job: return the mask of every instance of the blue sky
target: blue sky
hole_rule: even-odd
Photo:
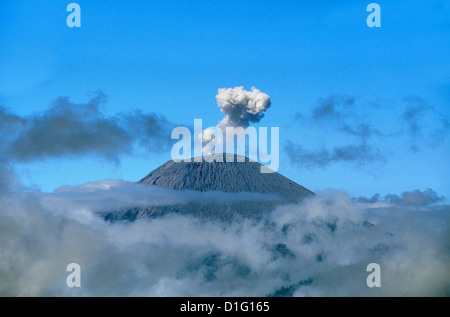
[[[216,103],[217,88],[243,86],[248,90],[253,86],[270,95],[272,104],[258,126],[280,126],[280,173],[315,191],[331,187],[346,190],[353,196],[370,196],[374,194],[400,193],[407,190],[431,188],[443,196],[450,197],[449,137],[450,99],[450,6],[447,1],[381,1],[381,28],[369,28],[366,24],[366,3],[359,1],[137,1],[77,1],[81,8],[81,28],[68,28],[66,22],[68,1],[5,1],[0,3],[0,105],[10,113],[25,118],[42,114],[60,97],[68,97],[73,104],[86,104],[99,89],[108,97],[100,109],[106,118],[137,110],[156,114],[176,124],[190,126],[195,118],[202,118],[205,125],[214,126],[223,116]],[[74,185],[101,179],[114,178],[136,181],[170,158],[170,151],[149,150],[142,146],[113,160],[86,153],[75,155],[51,155],[19,161],[8,161],[24,183],[33,188],[48,191],[63,185]],[[327,163],[299,164],[299,149],[303,149],[308,157],[362,144],[370,149],[367,156],[343,159],[329,159]],[[333,106],[328,115],[319,120],[313,116],[328,100]],[[365,127],[373,132],[364,136],[348,133]],[[342,105],[342,99],[354,101],[348,108]]]

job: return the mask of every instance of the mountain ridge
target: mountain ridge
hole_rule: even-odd
[[[201,201],[193,201],[183,204],[178,204],[163,206],[137,206],[128,210],[109,213],[104,218],[108,220],[113,221],[121,220],[132,221],[143,218],[152,218],[173,213],[196,216],[202,219],[231,221],[237,217],[252,218],[258,218],[278,205],[290,203],[296,203],[305,198],[313,196],[313,192],[277,172],[269,173],[261,173],[261,164],[246,157],[233,154],[221,153],[203,157],[201,163],[194,160],[177,162],[170,160],[155,169],[136,183],[145,186],[156,186],[172,190],[188,190],[202,192],[212,191],[234,193],[242,192],[266,194],[274,194],[282,198],[277,201],[248,201],[216,203]]]
[[[270,193],[278,194],[290,200],[295,201],[300,196],[315,194],[313,192],[282,175],[276,172],[272,173],[259,173],[263,165],[244,156],[234,155],[234,159],[230,162],[225,161],[232,155],[224,153],[211,155],[205,158],[200,162],[194,162],[196,160],[176,162],[172,160],[168,161],[148,174],[136,183],[144,185],[154,185],[165,188],[179,190],[188,189],[200,191],[247,192]],[[222,156],[223,162],[214,161],[210,162],[211,158],[216,158]],[[246,161],[238,161],[238,159]]]

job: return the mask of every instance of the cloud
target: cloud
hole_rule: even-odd
[[[421,97],[414,96],[414,97],[403,98],[406,104],[406,108],[401,115],[402,122],[405,127],[406,132],[409,136],[411,140],[411,144],[410,149],[415,152],[420,150],[420,142],[428,139],[429,142],[434,145],[441,144],[448,136],[450,129],[450,125],[446,116],[438,111],[438,110]]]
[[[396,206],[413,207],[419,208],[424,207],[429,207],[445,200],[444,196],[440,196],[433,190],[429,188],[423,191],[420,190],[408,191],[403,192],[399,195],[392,194],[386,195],[382,200],[380,194],[374,194],[371,198],[361,197],[355,199],[360,202],[371,203],[376,203],[384,201]]]
[[[296,123],[309,131],[325,130],[333,137],[325,140],[329,143],[340,142],[336,145],[323,146],[313,149],[308,149],[302,144],[291,141],[286,142],[284,147],[292,163],[301,167],[311,168],[328,166],[333,163],[346,162],[359,166],[366,164],[386,161],[389,154],[396,150],[387,150],[386,145],[395,144],[404,144],[408,142],[405,136],[409,137],[411,144],[408,148],[416,153],[425,142],[429,145],[436,146],[440,145],[446,140],[450,130],[450,125],[446,116],[419,96],[404,98],[400,101],[396,101],[398,110],[389,111],[381,106],[361,107],[355,97],[344,95],[332,95],[325,98],[320,98],[310,113],[297,113],[294,117]],[[390,119],[393,124],[385,125]]]
[[[341,131],[353,136],[359,137],[362,142],[366,142],[370,137],[375,136],[383,136],[383,133],[369,124],[367,123],[360,123],[351,125],[349,124],[344,124],[346,123],[342,124]]]
[[[69,209],[83,211],[88,210],[93,213],[106,212],[120,212],[134,207],[167,206],[178,204],[185,204],[190,202],[197,201],[219,204],[227,202],[276,201],[281,200],[281,197],[274,195],[267,195],[251,192],[233,193],[213,191],[203,192],[188,190],[179,191],[167,189],[155,186],[145,186],[138,184],[121,180],[114,180],[110,179],[94,182],[88,182],[79,186],[63,186],[57,189],[52,193],[35,194],[45,208],[58,212]]]
[[[312,119],[317,120],[328,118],[339,118],[343,116],[342,108],[345,112],[346,109],[354,105],[355,101],[354,97],[342,95],[333,95],[328,97],[319,99],[318,103],[312,112]]]
[[[150,114],[144,113],[138,109],[130,113],[124,113],[120,114],[120,119],[124,121],[124,125],[129,132],[133,135],[135,141],[144,148],[149,151],[157,151],[168,150],[171,141],[170,136],[170,132],[175,125],[169,121],[163,116],[151,113]]]
[[[408,129],[411,134],[419,134],[422,128],[419,122],[421,116],[425,112],[432,109],[422,98],[415,97],[413,98],[408,98],[408,102],[409,101],[415,104],[407,108],[404,112],[402,116],[403,119],[407,125]]]
[[[375,136],[379,137],[384,135],[379,129],[375,128],[372,124],[367,121],[367,114],[358,114],[358,110],[362,108],[355,106],[356,99],[355,97],[344,95],[333,95],[326,98],[321,98],[313,109],[311,114],[310,119],[315,125],[318,124],[328,128],[330,127],[349,136],[357,137],[361,143],[366,143],[371,137]]]
[[[440,197],[436,192],[429,188],[424,191],[416,190],[409,192],[403,192],[400,196],[394,195],[390,195],[386,196],[386,200],[393,203],[408,206],[415,206],[420,207],[427,206],[443,201],[445,197]]]
[[[320,149],[322,150],[308,150],[304,148],[299,144],[297,144],[287,141],[284,146],[284,150],[285,150],[291,163],[297,166],[309,168],[324,167],[332,163],[343,162],[351,163],[355,165],[363,165],[379,161],[383,161],[384,159],[383,155],[377,150],[364,143],[353,145],[338,146],[334,147],[330,150]]]
[[[450,255],[448,242],[450,206],[446,205],[431,205],[421,200],[402,198],[408,200],[408,206],[385,198],[367,202],[354,200],[344,192],[332,190],[322,192],[300,203],[280,206],[260,221],[242,220],[225,225],[187,216],[171,215],[149,220],[144,219],[130,223],[108,223],[95,216],[93,202],[84,200],[91,193],[96,193],[100,204],[109,204],[102,196],[109,191],[117,197],[129,195],[124,181],[105,180],[76,187],[63,187],[46,197],[58,197],[51,203],[42,199],[42,193],[25,191],[6,194],[0,192],[0,294],[12,296],[264,296],[268,295],[289,296],[449,296],[449,265]],[[67,275],[66,265],[73,262],[79,263],[82,271],[82,288],[68,288],[65,283]],[[368,288],[365,283],[367,277],[366,266],[373,261],[381,265],[382,288]],[[135,199],[148,199],[149,192],[137,192]],[[420,192],[434,201],[432,191]],[[367,220],[374,226],[364,225]],[[423,209],[411,208],[417,205]]]
[[[9,145],[8,140],[17,136],[17,132],[21,130],[25,124],[26,120],[16,115],[11,113],[4,107],[0,106],[0,137],[2,141],[0,144],[0,163],[3,158],[4,153],[9,150],[7,145]]]
[[[6,193],[11,191],[20,189],[24,187],[16,176],[12,167],[7,164],[9,163],[5,162],[2,162],[0,159],[0,192]]]
[[[92,154],[113,161],[118,161],[120,155],[132,152],[135,144],[139,144],[149,151],[154,151],[168,148],[170,140],[169,128],[173,125],[164,118],[153,114],[146,114],[139,111],[119,114],[115,116],[108,117],[102,113],[101,108],[106,102],[106,95],[99,90],[90,101],[83,104],[76,104],[70,101],[68,97],[60,97],[56,99],[48,110],[23,117],[8,113],[4,108],[0,108],[0,133],[6,136],[2,145],[2,158],[10,161],[23,162],[54,157],[85,155]]]
[[[292,164],[302,167],[312,168],[329,166],[331,163],[343,162],[351,163],[355,165],[362,165],[379,161],[384,161],[385,157],[381,150],[370,144],[370,138],[383,136],[383,134],[371,124],[365,121],[358,115],[354,97],[345,95],[333,95],[320,99],[312,110],[310,115],[306,116],[298,112],[295,117],[297,122],[304,126],[310,125],[314,128],[318,128],[330,130],[330,133],[344,135],[346,142],[342,145],[334,146],[330,148],[323,147],[318,149],[307,149],[300,144],[295,143],[289,140],[284,144],[284,148]]]
[[[14,114],[9,113],[6,108],[0,106],[0,128],[1,128],[0,132],[4,133],[3,132],[11,127],[16,127],[20,125],[22,125],[27,121]]]

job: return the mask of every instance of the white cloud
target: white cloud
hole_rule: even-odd
[[[173,215],[130,223],[108,223],[95,216],[96,209],[111,208],[114,204],[134,200],[159,203],[175,199],[174,192],[143,187],[142,191],[127,182],[108,180],[75,187],[64,187],[50,194],[24,192],[0,195],[0,294],[16,296],[71,296],[75,295],[100,296],[261,296],[279,294],[300,296],[421,295],[448,295],[450,272],[448,266],[450,255],[448,245],[450,207],[445,205],[423,207],[419,210],[390,201],[362,202],[351,199],[346,193],[338,191],[326,191],[297,205],[287,205],[279,207],[261,221],[242,220],[231,223],[213,223],[192,217]],[[78,262],[82,270],[82,288],[70,289],[65,285],[67,263]],[[365,285],[367,263],[378,262],[382,270],[382,288],[370,289]],[[235,199],[233,195],[198,193],[190,199]],[[186,201],[190,195],[178,192],[179,201]],[[375,226],[364,225],[364,220],[371,221]]]

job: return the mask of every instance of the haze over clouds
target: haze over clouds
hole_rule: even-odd
[[[66,296],[80,295],[99,296],[222,296],[329,296],[433,295],[448,296],[450,291],[449,250],[448,242],[450,206],[437,204],[440,196],[430,189],[404,193],[398,196],[353,199],[342,191],[325,191],[299,204],[280,206],[259,222],[249,220],[227,224],[210,222],[192,217],[173,215],[130,223],[106,223],[94,211],[114,208],[114,204],[125,206],[132,200],[136,202],[162,204],[191,199],[242,199],[243,196],[201,193],[196,197],[166,190],[147,188],[131,190],[129,182],[106,180],[75,187],[62,187],[53,193],[19,192],[12,194],[0,193],[0,281],[0,295],[42,296]],[[366,286],[366,265],[373,262],[380,263],[382,270],[382,288],[372,289]],[[82,270],[82,287],[70,289],[66,285],[66,265],[72,262],[80,263]],[[364,225],[365,219],[374,225]]]
[[[52,193],[43,193],[36,196],[47,209],[54,211],[68,209],[88,210],[91,212],[106,212],[124,210],[135,207],[140,207],[170,205],[187,203],[193,201],[207,201],[213,203],[252,201],[276,201],[282,198],[276,195],[266,195],[258,193],[244,192],[235,193],[214,191],[202,192],[190,190],[177,191],[163,188],[156,186],[144,186],[140,184],[118,180],[109,179],[95,182],[89,182],[79,186],[63,186],[57,189]]]

